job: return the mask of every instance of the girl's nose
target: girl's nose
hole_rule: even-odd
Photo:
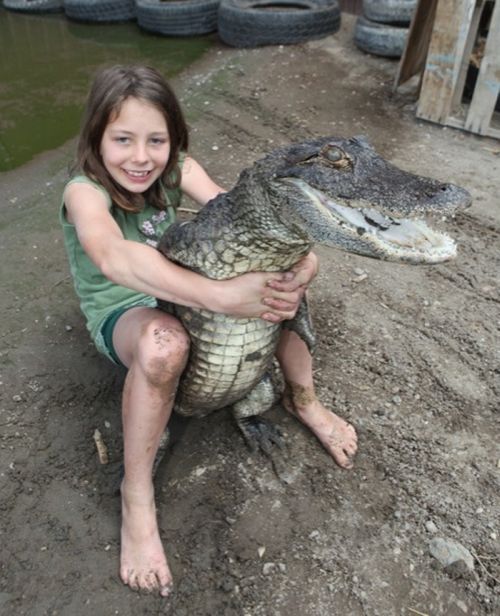
[[[140,143],[136,143],[134,147],[133,154],[133,158],[134,162],[142,163],[148,161],[148,156],[146,144]]]

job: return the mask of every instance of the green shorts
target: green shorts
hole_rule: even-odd
[[[157,301],[153,298],[146,298],[138,302],[119,307],[111,311],[109,315],[105,318],[94,340],[97,350],[102,353],[117,365],[125,367],[119,358],[113,344],[113,334],[115,326],[119,318],[129,309],[141,306],[157,308]]]
[[[125,367],[119,358],[115,350],[113,343],[113,332],[117,321],[130,307],[126,306],[117,309],[111,312],[109,316],[104,321],[100,331],[102,339],[107,351],[106,355],[116,364]]]

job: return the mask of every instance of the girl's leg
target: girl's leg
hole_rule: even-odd
[[[160,440],[170,416],[179,378],[186,364],[189,346],[189,338],[179,322],[172,316],[153,308],[137,307],[127,311],[118,320],[113,333],[113,344],[120,359],[128,368],[123,392],[122,409],[125,473],[121,488],[122,502],[122,516],[120,578],[133,589],[159,590],[164,597],[170,593],[172,578],[158,530],[152,472],[153,464]]]
[[[276,354],[282,370],[286,384],[283,402],[286,409],[295,416],[312,431],[340,467],[348,469],[353,466],[352,460],[357,448],[357,436],[353,427],[340,417],[327,409],[323,405],[316,397],[313,381],[312,368],[312,358],[306,345],[295,332],[283,330]]]

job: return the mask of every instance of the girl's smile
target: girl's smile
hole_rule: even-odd
[[[167,164],[170,153],[170,140],[165,117],[158,109],[148,102],[141,99],[130,97],[124,101],[117,116],[111,119],[104,132],[101,143],[100,152],[104,166],[113,179],[121,186],[131,192],[141,193],[147,190],[162,174]]]

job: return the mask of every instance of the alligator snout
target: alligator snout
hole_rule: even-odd
[[[470,193],[464,189],[456,185],[449,183],[441,183],[431,190],[426,191],[425,196],[429,201],[428,204],[429,211],[438,210],[446,214],[453,214],[458,211],[470,207],[472,200]],[[425,207],[427,201],[423,200],[423,206]],[[417,194],[417,199],[422,197]]]

